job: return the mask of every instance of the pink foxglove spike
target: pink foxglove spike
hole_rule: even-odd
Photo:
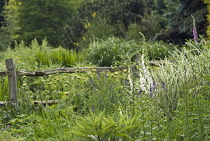
[[[196,26],[195,20],[193,16],[191,14],[191,16],[193,20],[193,33],[194,41],[197,42],[198,42],[198,36]]]

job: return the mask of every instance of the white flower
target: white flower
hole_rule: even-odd
[[[140,78],[140,83],[144,83],[142,84],[146,83],[146,79],[143,77]]]
[[[146,91],[146,88],[144,84],[142,84],[141,83],[140,88],[142,91]]]

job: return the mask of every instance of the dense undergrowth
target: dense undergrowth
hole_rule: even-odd
[[[47,141],[54,140],[60,140],[69,141],[73,140],[114,141],[123,141],[134,140],[138,141],[147,140],[163,141],[168,140],[193,140],[205,141],[210,140],[210,105],[209,101],[210,67],[210,58],[209,41],[203,40],[195,43],[191,41],[186,42],[183,48],[179,49],[161,42],[150,43],[143,41],[139,42],[133,41],[126,41],[114,37],[104,40],[99,40],[92,43],[89,49],[82,54],[60,48],[56,49],[52,49],[47,45],[47,41],[43,41],[42,45],[38,45],[36,41],[33,41],[31,47],[25,49],[24,44],[18,44],[15,50],[8,50],[5,55],[4,59],[9,58],[13,58],[16,63],[17,70],[46,70],[61,67],[84,66],[129,66],[128,70],[113,72],[95,72],[91,69],[85,73],[77,72],[73,74],[57,74],[40,77],[18,76],[18,98],[20,101],[20,105],[12,107],[8,106],[0,108],[0,139],[17,141],[26,140],[43,140]],[[8,99],[8,86],[6,77],[1,76],[0,91],[0,99],[3,101]],[[31,104],[33,100],[49,100],[60,100],[60,104],[44,106]],[[156,66],[149,66],[149,59],[163,59],[168,62],[164,65]],[[135,54],[140,54],[137,68],[135,70],[132,66],[136,64],[135,59]],[[0,63],[3,69],[4,60]]]

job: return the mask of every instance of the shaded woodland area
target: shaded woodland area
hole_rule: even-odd
[[[15,40],[19,42],[23,40],[26,44],[30,44],[35,37],[39,42],[46,37],[51,45],[55,47],[61,45],[66,48],[76,48],[74,43],[81,42],[81,39],[89,30],[84,26],[88,23],[96,24],[96,28],[92,30],[93,37],[101,39],[106,38],[111,35],[124,38],[130,40],[137,38],[139,38],[139,31],[145,36],[147,40],[161,40],[177,44],[183,44],[185,40],[193,37],[192,32],[192,14],[195,18],[198,34],[206,36],[206,28],[208,24],[206,15],[208,13],[206,4],[201,0],[122,0],[124,1],[116,0],[103,0],[85,1],[81,0],[76,2],[73,0],[65,1],[43,1],[39,0],[35,1],[19,0],[12,0],[8,1],[0,1],[0,10],[1,14],[0,18],[1,32],[1,48],[4,49]],[[113,29],[108,32],[98,25],[100,20]],[[96,13],[98,19],[94,21],[93,13]],[[82,48],[86,48],[87,44],[83,44]],[[97,33],[97,30],[100,30],[102,34]]]

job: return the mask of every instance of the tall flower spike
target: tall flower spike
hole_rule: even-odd
[[[198,42],[198,38],[196,26],[195,20],[193,16],[191,14],[191,16],[193,20],[193,33],[194,41],[197,42]]]

